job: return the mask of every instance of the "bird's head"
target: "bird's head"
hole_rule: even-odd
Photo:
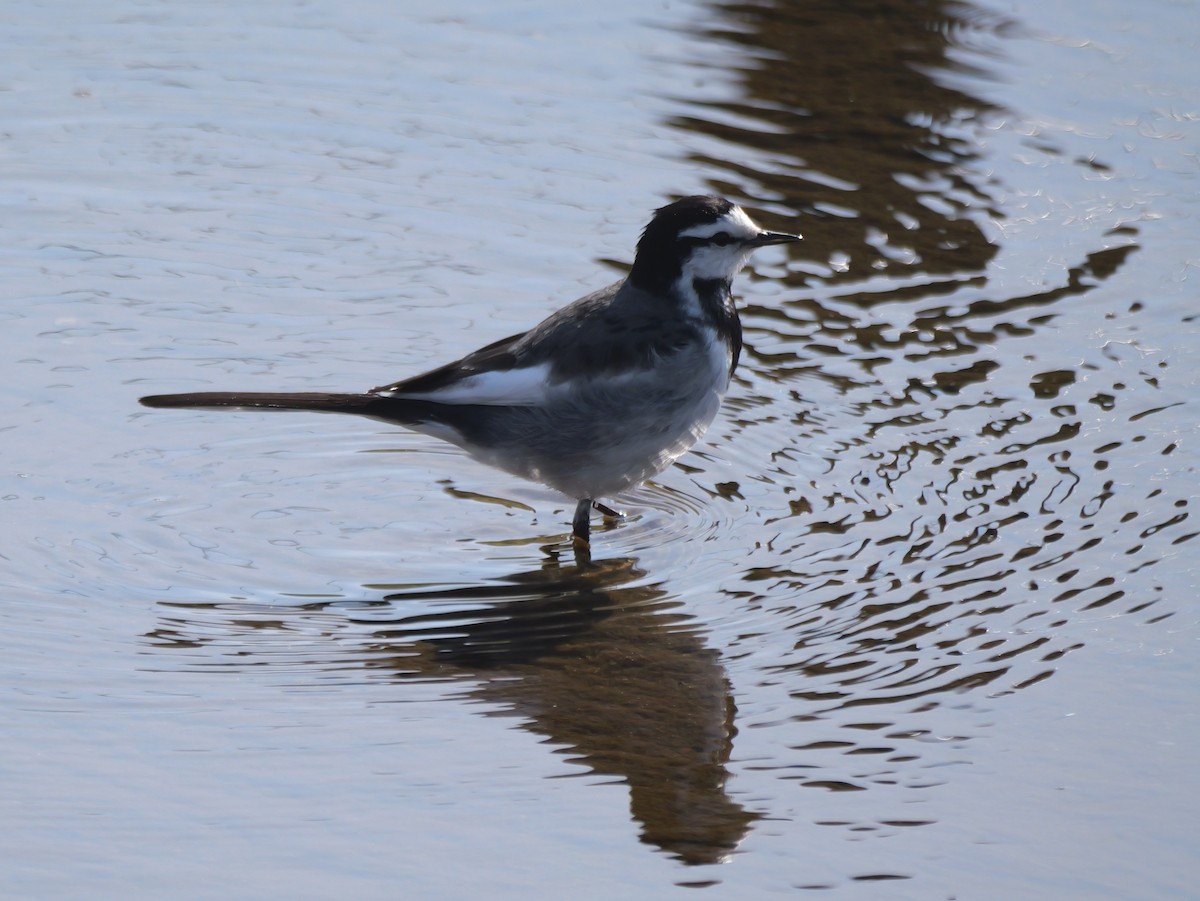
[[[698,195],[684,198],[659,209],[642,234],[630,278],[636,284],[648,290],[665,292],[682,279],[684,284],[700,281],[717,281],[729,283],[758,247],[801,240],[799,235],[769,232],[757,225],[740,207],[721,197],[710,195]]]

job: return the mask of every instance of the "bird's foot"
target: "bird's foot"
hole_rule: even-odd
[[[624,512],[616,510],[599,501],[593,501],[591,506],[603,516],[607,519],[623,519],[625,516]]]
[[[624,514],[598,501],[589,498],[585,498],[578,501],[572,521],[572,544],[578,559],[590,558],[590,550],[591,512],[594,508],[608,521],[624,518]]]
[[[572,534],[573,544],[578,549],[581,545],[588,548],[590,540],[590,515],[593,502],[591,498],[584,498],[577,503],[572,522]]]

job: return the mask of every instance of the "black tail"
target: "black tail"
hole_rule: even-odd
[[[225,392],[197,392],[191,393],[145,396],[139,400],[142,405],[155,408],[259,408],[347,413],[366,415],[379,415],[388,400],[369,394]]]
[[[422,426],[428,424],[448,426],[466,436],[479,436],[495,425],[494,418],[513,408],[448,404],[369,394],[255,392],[196,392],[192,393],[147,396],[140,399],[142,405],[153,408],[266,409],[356,414],[422,431]]]

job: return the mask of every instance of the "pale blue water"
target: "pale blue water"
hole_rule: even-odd
[[[843,898],[1180,898],[1194,890],[1196,783],[1196,304],[1200,90],[1194,4],[877,7],[606,6],[605,19],[558,5],[414,7],[352,2],[251,7],[183,4],[10,4],[3,33],[0,264],[7,417],[0,617],[0,894],[13,898],[664,897],[685,886],[730,899],[812,891]],[[670,472],[621,501],[630,518],[596,537],[592,567],[578,568],[565,541],[571,503],[474,465],[452,449],[376,423],[316,416],[143,411],[142,393],[211,388],[354,390],[396,379],[531,325],[554,307],[617,278],[651,209],[678,194],[719,190],[807,239],[795,252],[764,251],[740,282],[747,347],[730,402],[704,443]]]

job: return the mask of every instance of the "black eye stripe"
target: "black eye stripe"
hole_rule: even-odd
[[[719,232],[706,238],[690,237],[682,237],[678,239],[680,244],[686,247],[692,248],[706,245],[727,246],[735,242],[735,238],[726,232]]]

